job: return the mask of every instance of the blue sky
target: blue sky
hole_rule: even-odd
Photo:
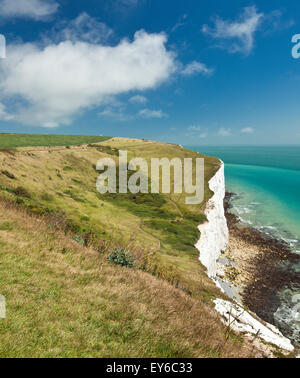
[[[300,1],[259,0],[255,1],[193,0],[76,0],[0,0],[0,33],[6,37],[6,59],[0,59],[0,132],[44,133],[124,136],[159,140],[190,145],[235,145],[300,144],[299,100],[300,96],[300,60],[292,57],[292,36],[300,33]]]

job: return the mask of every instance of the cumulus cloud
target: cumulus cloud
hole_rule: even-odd
[[[146,101],[148,101],[146,97],[142,95],[134,95],[136,96],[132,96],[129,100],[132,104],[144,104],[148,102]]]
[[[224,137],[232,135],[231,134],[231,129],[227,129],[222,127],[222,128],[219,129],[218,132],[219,135]]]
[[[240,132],[246,134],[250,134],[254,133],[254,129],[251,127],[247,127],[243,128],[239,131],[242,131]]]
[[[143,109],[137,114],[141,117],[146,118],[163,118],[167,117],[167,113],[166,115],[162,110],[153,110],[149,109],[145,108],[147,109]]]
[[[59,5],[55,0],[0,0],[0,18],[29,18],[37,20],[45,20],[50,16],[57,12]]]
[[[191,76],[200,73],[206,75],[212,74],[214,70],[210,68],[208,68],[205,64],[195,61],[192,62],[185,66],[185,68],[181,71],[182,75],[187,76]]]
[[[53,43],[43,47],[33,43],[8,46],[7,59],[0,61],[0,101],[7,100],[19,101],[14,116],[17,121],[27,124],[48,127],[56,127],[62,124],[69,124],[78,113],[95,106],[106,104],[108,98],[134,90],[139,91],[155,88],[170,77],[177,69],[174,54],[166,49],[167,37],[163,34],[149,34],[144,31],[140,31],[135,34],[133,41],[124,40],[114,47],[78,41],[64,41],[57,44]],[[162,111],[144,109],[139,116],[159,118],[165,116]]]
[[[203,33],[210,35],[213,38],[221,42],[218,47],[226,49],[232,53],[240,52],[246,55],[250,54],[254,46],[254,35],[258,28],[264,17],[264,13],[259,13],[255,6],[245,7],[243,13],[239,16],[237,20],[231,21],[224,20],[219,17],[215,19],[213,28],[207,25],[203,25],[202,29]]]

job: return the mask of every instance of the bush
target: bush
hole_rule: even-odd
[[[134,267],[134,258],[129,252],[124,249],[114,249],[111,253],[108,258],[109,261],[122,266],[132,268]]]

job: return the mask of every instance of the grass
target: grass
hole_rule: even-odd
[[[107,261],[107,254],[100,254],[78,243],[64,233],[50,228],[43,218],[28,215],[23,209],[17,209],[0,201],[0,226],[9,221],[10,226],[0,227],[0,293],[6,297],[7,309],[7,319],[0,319],[0,357],[7,357],[184,357],[248,357],[256,354],[246,343],[225,338],[225,328],[218,319],[216,314],[210,307],[164,281],[137,269],[123,268]]]
[[[9,149],[18,147],[47,146],[69,146],[96,143],[102,142],[109,139],[109,137],[97,136],[91,136],[69,135],[55,135],[33,134],[16,134],[0,133],[0,149]]]
[[[0,152],[0,166],[10,174],[0,174],[0,204],[2,208],[0,215],[0,293],[7,296],[10,316],[0,327],[0,356],[48,356],[83,357],[87,356],[116,357],[120,356],[135,357],[234,356],[238,351],[230,340],[224,344],[224,328],[213,309],[212,300],[216,297],[225,297],[207,276],[204,268],[199,262],[194,244],[200,236],[197,225],[205,221],[205,203],[212,195],[207,183],[219,167],[219,160],[169,144],[120,138],[113,138],[100,143],[78,147],[33,149],[15,149],[12,153]],[[186,206],[183,195],[173,194],[99,195],[95,183],[99,174],[95,169],[98,158],[107,157],[117,159],[116,153],[118,149],[128,150],[129,157],[143,157],[148,161],[153,157],[205,157],[205,201],[200,205]],[[125,249],[134,257],[135,269],[125,270],[108,263],[107,258],[114,248]]]
[[[0,152],[0,164],[17,179],[12,180],[5,175],[0,175],[0,185],[2,195],[11,200],[29,209],[35,214],[48,215],[63,214],[65,229],[70,230],[79,236],[94,235],[87,238],[94,240],[104,240],[122,247],[129,244],[131,249],[138,251],[140,265],[146,270],[154,274],[191,291],[207,301],[221,293],[207,277],[203,268],[198,261],[198,251],[193,247],[200,235],[197,226],[205,220],[203,212],[205,204],[194,206],[186,206],[183,195],[138,194],[134,195],[100,195],[96,190],[95,184],[99,173],[94,169],[99,158],[109,156],[116,160],[116,149],[127,149],[130,157],[141,156],[149,161],[151,157],[199,157],[197,153],[169,144],[119,138],[113,138],[101,143],[73,148],[66,148],[58,150],[54,148],[26,150],[16,150],[14,155]],[[205,157],[205,174],[206,178],[205,195],[206,201],[211,195],[207,183],[219,167],[219,161],[215,158]]]

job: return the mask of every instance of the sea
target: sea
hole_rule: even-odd
[[[300,146],[237,147],[185,146],[188,148],[198,152],[217,157],[224,161],[225,167],[226,190],[236,194],[232,201],[233,207],[231,211],[237,215],[243,223],[258,229],[263,232],[283,240],[288,243],[294,253],[300,254]],[[288,286],[279,293],[281,304],[274,315],[275,323],[283,330],[287,329],[287,334],[296,344],[300,345],[300,289]],[[300,276],[300,264],[294,264],[293,268]]]

